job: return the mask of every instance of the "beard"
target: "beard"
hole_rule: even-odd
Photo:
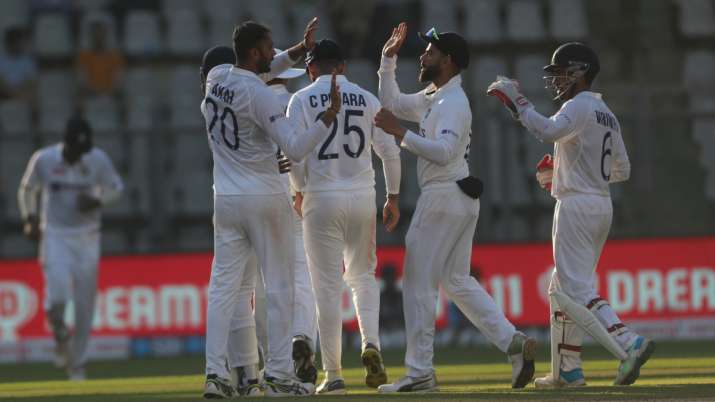
[[[420,71],[418,78],[419,82],[431,82],[439,75],[440,71],[439,67],[436,64],[431,66],[424,66]]]
[[[258,67],[258,74],[267,73],[271,71],[270,66],[272,61],[266,58],[265,58],[260,60],[257,67]]]

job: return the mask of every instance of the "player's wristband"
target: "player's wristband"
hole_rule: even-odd
[[[399,194],[388,194],[387,197],[388,200],[399,200]]]

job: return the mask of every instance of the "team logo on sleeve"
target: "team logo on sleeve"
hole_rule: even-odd
[[[269,117],[269,121],[272,123],[273,123],[280,118],[284,116],[285,115],[280,114],[276,114]]]
[[[448,129],[443,129],[441,132],[442,135],[446,135],[447,134],[452,135],[456,137],[458,137],[458,135],[455,131]]]

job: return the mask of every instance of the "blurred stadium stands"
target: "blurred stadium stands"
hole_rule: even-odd
[[[474,116],[470,161],[472,172],[486,181],[478,233],[478,242],[548,241],[553,202],[533,180],[535,163],[551,148],[526,135],[495,102],[483,93],[498,72],[519,78],[524,90],[543,114],[557,110],[542,84],[542,68],[559,42],[582,39],[595,47],[601,56],[602,72],[595,84],[621,121],[632,164],[631,182],[613,187],[615,207],[613,238],[715,234],[715,2],[711,0],[423,0],[385,1],[373,0],[353,1],[209,0],[116,1],[110,0],[42,1],[0,0],[0,31],[16,26],[27,28],[39,71],[32,96],[0,99],[0,257],[33,256],[36,247],[21,238],[16,196],[17,185],[32,151],[59,140],[66,117],[80,108],[95,128],[97,145],[108,151],[128,185],[121,202],[105,210],[104,250],[109,253],[211,249],[211,161],[199,107],[198,67],[203,50],[217,44],[230,45],[234,24],[252,17],[271,26],[276,46],[284,48],[300,39],[304,25],[313,14],[322,17],[318,36],[338,38],[350,56],[348,77],[376,93],[379,51],[392,26],[407,19],[411,33],[401,55],[397,77],[403,90],[419,91],[417,58],[423,47],[414,32],[435,26],[439,31],[456,30],[464,34],[473,49],[470,68],[462,74]],[[109,45],[118,48],[127,60],[119,89],[110,95],[88,95],[80,92],[75,63],[78,50],[87,47],[88,22],[100,19],[110,28]],[[414,157],[403,151],[403,223],[394,235],[377,230],[380,244],[401,244],[418,194]],[[376,168],[379,201],[385,192],[380,164]],[[291,83],[294,89],[309,83],[304,79]]]

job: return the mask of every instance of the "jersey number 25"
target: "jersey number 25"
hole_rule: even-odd
[[[365,146],[365,136],[363,131],[358,125],[350,125],[349,122],[351,116],[363,116],[364,112],[361,110],[345,110],[345,118],[343,126],[343,135],[349,135],[353,132],[357,133],[359,140],[357,151],[351,150],[349,144],[343,144],[343,149],[348,156],[354,158],[359,158],[363,151]],[[338,128],[337,119],[333,123],[331,132],[330,134],[320,148],[318,155],[318,159],[321,160],[338,159],[340,153],[325,153],[336,136]],[[316,117],[316,121],[321,118],[324,112],[320,112]]]

